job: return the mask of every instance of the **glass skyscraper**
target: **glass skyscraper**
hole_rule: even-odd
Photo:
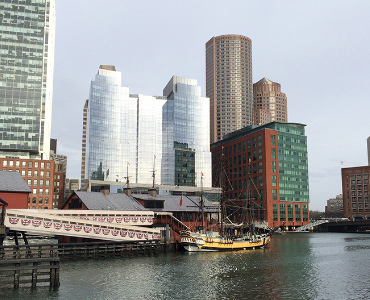
[[[197,84],[196,80],[173,76],[162,93],[169,99],[166,104],[163,123],[164,129],[164,136],[163,141],[165,157],[166,161],[162,165],[162,182],[165,184],[185,186],[211,186],[211,157],[209,139],[209,98],[201,97],[201,89]],[[203,172],[203,183],[201,183],[202,174]]]
[[[200,88],[195,80],[186,79],[174,76],[164,90],[164,96],[150,96],[129,94],[129,88],[121,86],[121,73],[116,71],[113,66],[100,66],[98,73],[91,84],[89,101],[86,102],[87,107],[86,130],[86,168],[82,171],[86,178],[99,180],[120,181],[126,182],[128,176],[130,183],[152,184],[153,180],[153,169],[155,173],[155,184],[201,186],[201,173],[204,173],[203,186],[211,186],[211,157],[209,141],[209,99],[200,96]]]
[[[0,123],[0,156],[14,156],[26,158],[36,158],[49,159],[52,99],[55,28],[55,5],[54,0],[14,0],[10,1],[0,0],[0,112],[1,116]]]

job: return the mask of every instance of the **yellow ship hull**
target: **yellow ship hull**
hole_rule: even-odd
[[[189,232],[181,232],[180,237],[180,243],[186,251],[192,252],[215,251],[230,251],[263,248],[271,241],[271,237],[267,235],[258,236],[254,238],[244,238],[232,240],[218,236],[208,236],[205,234],[200,234]]]

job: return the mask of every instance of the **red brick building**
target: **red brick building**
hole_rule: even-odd
[[[55,162],[51,160],[23,159],[19,158],[0,158],[0,170],[16,171],[21,175],[26,183],[31,188],[31,193],[28,198],[28,208],[37,209],[50,209],[57,208],[59,204],[59,198],[64,199],[59,193],[64,191],[64,184],[60,183],[65,175],[62,176],[61,172],[55,172]]]
[[[341,168],[342,180],[343,202],[344,216],[353,220],[361,220],[370,219],[369,187],[370,170],[370,166],[362,166],[358,167],[346,168]]]
[[[288,227],[292,229],[309,223],[309,211],[307,145],[304,133],[304,125],[295,123],[287,123],[274,122],[261,126],[250,126],[234,132],[226,136],[223,140],[211,145],[213,178],[213,186],[223,187],[227,210],[227,214],[231,220],[238,222],[245,222],[249,219],[267,222],[269,227]],[[223,171],[219,170],[222,164]]]

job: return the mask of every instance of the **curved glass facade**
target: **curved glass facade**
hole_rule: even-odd
[[[89,102],[87,124],[87,156],[86,160],[88,164],[86,178],[101,180],[109,180],[113,181],[117,179],[122,180],[123,177],[127,176],[127,164],[129,164],[129,173],[130,179],[135,177],[136,152],[137,144],[136,138],[137,134],[137,101],[130,99],[128,87],[121,87],[121,73],[111,70],[106,70],[101,67],[91,84]]]
[[[165,97],[159,97],[139,95],[130,95],[128,87],[121,87],[121,73],[110,66],[101,66],[97,75],[91,85],[87,116],[86,145],[86,159],[88,166],[85,175],[90,179],[116,181],[126,181],[127,171],[131,183],[151,184],[153,180],[153,170],[155,170],[155,184],[201,186],[201,174],[204,174],[203,186],[211,186],[211,157],[209,139],[209,99],[200,96],[200,90],[195,81],[174,76],[164,90]]]
[[[196,80],[189,79],[173,76],[164,90],[164,95],[169,98],[164,114],[164,127],[167,131],[166,138],[163,139],[165,154],[167,158],[166,164],[162,164],[162,181],[164,184],[177,185],[201,186],[201,178],[203,172],[203,186],[211,186],[211,164],[209,114],[209,98],[201,97],[201,89],[197,84]]]

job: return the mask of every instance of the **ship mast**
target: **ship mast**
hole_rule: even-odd
[[[223,162],[224,158],[224,146],[222,146],[221,151],[220,173],[219,182],[220,180],[219,185],[221,189],[220,205],[221,211],[221,216],[220,231],[220,235],[223,236],[224,234],[224,218],[225,214],[224,209],[225,211],[224,196],[224,188],[223,184],[224,184],[223,180],[224,172]]]
[[[200,204],[201,213],[202,223],[202,228],[201,226],[203,233],[205,233],[204,226],[204,208],[203,191],[203,172],[201,172],[201,187]]]

